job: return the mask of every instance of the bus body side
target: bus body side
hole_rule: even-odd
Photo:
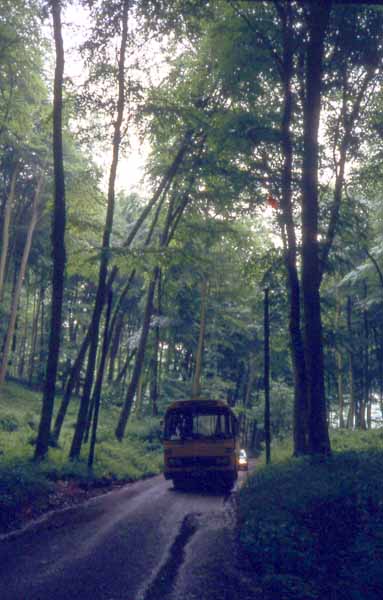
[[[189,481],[203,477],[223,484],[228,487],[232,486],[238,475],[239,444],[237,419],[230,407],[223,402],[208,400],[191,400],[173,403],[168,409],[165,416],[164,441],[164,478],[173,480],[175,487]],[[184,426],[184,431],[176,432],[180,427]]]

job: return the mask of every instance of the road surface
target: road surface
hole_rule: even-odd
[[[245,597],[239,593],[235,556],[235,525],[234,504],[235,490],[231,495],[207,490],[176,491],[161,475],[147,480],[134,483],[92,499],[81,505],[53,513],[28,526],[24,530],[0,536],[0,599],[5,600],[232,600]],[[248,476],[242,472],[239,484]]]

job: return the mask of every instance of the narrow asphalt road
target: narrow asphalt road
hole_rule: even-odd
[[[0,600],[180,600],[234,600],[239,597],[234,564],[235,543],[234,492],[230,495],[207,490],[196,489],[185,491],[174,490],[171,484],[160,476],[141,481],[92,499],[82,505],[54,513],[30,525],[22,531],[0,537]],[[240,485],[247,475],[242,473],[239,480]]]

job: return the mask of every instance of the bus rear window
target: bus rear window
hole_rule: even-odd
[[[222,439],[234,437],[234,423],[230,414],[225,411],[203,412],[194,413],[190,411],[181,411],[172,411],[167,415],[165,425],[165,439],[171,440],[204,439]]]

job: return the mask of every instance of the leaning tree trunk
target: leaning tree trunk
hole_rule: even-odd
[[[117,440],[122,441],[127,423],[128,422],[141,373],[144,361],[147,340],[150,327],[150,321],[153,310],[153,301],[156,287],[159,275],[159,267],[155,267],[147,293],[143,322],[132,375],[128,388],[125,401],[122,409],[115,433]]]
[[[304,141],[302,195],[302,284],[304,311],[304,332],[305,360],[307,383],[309,449],[312,454],[327,454],[331,451],[328,430],[324,383],[324,366],[320,296],[320,274],[318,232],[318,153],[318,135],[321,105],[322,73],[325,34],[329,19],[331,3],[329,2],[318,4],[311,4],[307,7],[308,13],[307,19],[309,38],[306,59],[306,74],[305,81],[306,95],[304,105]]]
[[[131,379],[128,388],[125,400],[115,432],[116,438],[120,441],[122,441],[133,404],[134,398],[144,362],[146,347],[150,326],[150,321],[153,310],[153,303],[155,291],[160,272],[158,264],[154,270],[148,289],[142,328]],[[206,137],[204,134],[200,140],[199,150],[197,154],[194,158],[188,187],[177,204],[175,194],[170,200],[164,225],[160,240],[160,248],[163,249],[169,245],[176,228],[188,203],[190,190],[194,183],[196,175],[195,169],[199,160]]]
[[[66,259],[65,242],[65,225],[66,221],[64,172],[62,134],[62,95],[64,64],[64,53],[61,28],[61,0],[52,0],[52,11],[56,53],[56,64],[54,86],[53,129],[53,148],[55,192],[52,237],[53,271],[50,332],[48,356],[41,416],[35,451],[35,459],[41,459],[47,454],[54,403],[56,380],[58,364],[62,323],[62,310]]]
[[[109,177],[107,213],[103,236],[97,291],[91,326],[91,337],[85,381],[83,393],[80,404],[76,426],[69,455],[72,460],[79,457],[87,422],[90,398],[93,383],[98,343],[100,321],[105,299],[108,264],[108,253],[113,224],[115,196],[115,185],[121,140],[121,134],[125,103],[125,60],[128,32],[128,1],[125,0],[123,5],[122,26],[118,71],[118,92],[117,113],[114,127],[113,146],[113,153]]]

